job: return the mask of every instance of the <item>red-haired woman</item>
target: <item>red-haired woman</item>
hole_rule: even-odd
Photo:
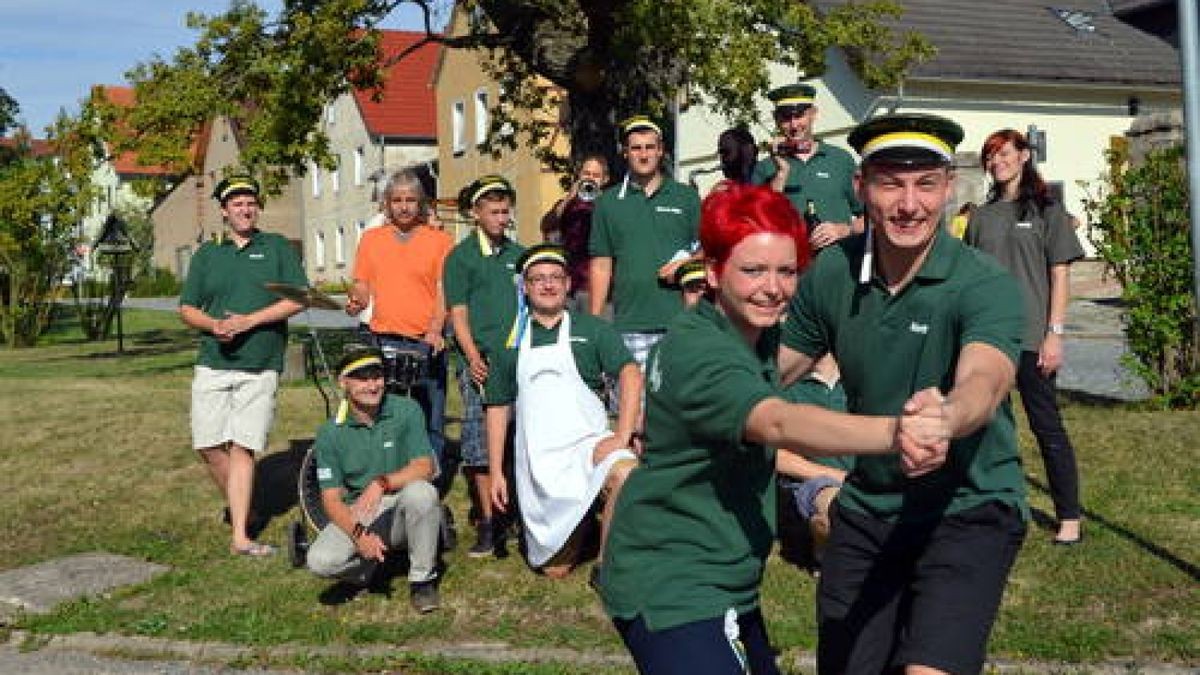
[[[800,448],[811,454],[904,452],[904,464],[916,476],[944,461],[946,421],[929,413],[929,390],[912,397],[902,418],[849,416],[811,406],[786,403],[780,396],[775,365],[780,317],[794,292],[798,274],[810,256],[803,226],[787,198],[765,186],[731,185],[710,195],[703,203],[700,232],[711,295],[675,319],[647,363],[644,463],[630,476],[618,500],[598,583],[605,607],[643,674],[777,673],[759,606],[759,591],[764,561],[774,540],[775,496],[774,447]]]
[[[1062,422],[1055,396],[1055,375],[1063,363],[1063,337],[1069,293],[1069,265],[1084,254],[1062,205],[1052,200],[1044,182],[1031,159],[1030,145],[1023,134],[1009,128],[992,133],[985,141],[981,154],[983,166],[993,180],[987,203],[977,208],[971,217],[963,240],[995,256],[1020,282],[1026,299],[1027,322],[1017,374],[1017,386],[1032,431],[1039,445],[1059,526],[1053,543],[1067,545],[1078,543],[1082,537],[1078,474],[1074,449]]]

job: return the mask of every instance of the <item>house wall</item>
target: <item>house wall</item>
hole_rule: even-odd
[[[214,238],[223,227],[219,206],[212,196],[212,190],[221,179],[225,167],[239,165],[239,150],[232,126],[226,118],[219,117],[211,123],[200,174],[185,176],[151,213],[155,236],[153,259],[155,265],[169,269],[182,279],[186,274],[188,262],[199,244]],[[302,229],[301,206],[298,189],[293,181],[279,195],[266,197],[259,224],[262,230],[281,234],[291,240],[302,251]]]
[[[987,190],[986,178],[979,166],[978,152],[989,133],[1007,126],[1025,132],[1031,124],[1046,132],[1047,158],[1038,167],[1046,181],[1062,183],[1066,209],[1085,223],[1078,233],[1088,255],[1094,255],[1084,202],[1094,193],[1107,166],[1104,155],[1114,138],[1121,138],[1134,122],[1129,109],[1129,98],[1137,97],[1141,113],[1176,109],[1182,104],[1179,92],[1093,86],[1046,86],[988,83],[909,81],[900,94],[889,92],[877,94],[865,89],[836,50],[828,57],[826,75],[810,82],[817,87],[817,137],[845,148],[845,136],[858,120],[892,111],[933,113],[954,119],[964,128],[965,136],[959,147],[960,172],[957,199],[948,208],[955,211],[963,201],[982,202]],[[685,174],[699,166],[715,165],[715,138],[726,125],[695,106],[682,119],[681,165]],[[776,85],[798,80],[796,74],[777,66],[772,69],[772,83]],[[763,121],[770,123],[769,102],[761,98],[760,111]],[[769,137],[769,130],[764,125],[751,130],[757,140]],[[699,184],[703,195],[720,174],[712,174]]]
[[[528,147],[522,146],[512,151],[506,150],[497,158],[481,152],[478,145],[482,138],[477,132],[477,126],[486,130],[486,120],[478,115],[476,109],[476,93],[485,92],[489,106],[494,105],[498,95],[498,85],[488,78],[480,65],[481,53],[448,48],[443,52],[435,82],[440,198],[455,199],[462,188],[480,176],[493,173],[502,175],[512,183],[517,193],[515,213],[517,240],[525,244],[541,241],[540,222],[542,217],[563,194],[557,174],[547,170]],[[469,231],[469,223],[453,221],[453,208],[442,210],[448,227],[452,227],[457,239]],[[457,8],[451,21],[450,32],[458,36],[466,32],[466,13]],[[455,104],[462,105],[459,147],[455,147]],[[549,141],[561,150],[567,148],[566,139],[560,137]]]
[[[369,133],[353,95],[343,94],[326,107],[321,126],[329,138],[331,152],[337,157],[338,167],[336,171],[311,167],[307,174],[292,181],[302,203],[306,272],[312,284],[350,282],[359,239],[364,231],[378,223],[380,193],[391,173],[404,167],[422,164],[436,159],[436,146],[430,142],[415,141],[399,143],[373,136]]]

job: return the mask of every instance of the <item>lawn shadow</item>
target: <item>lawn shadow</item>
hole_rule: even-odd
[[[1082,512],[1086,521],[1107,529],[1143,549],[1148,553],[1174,567],[1194,581],[1200,581],[1200,566],[1186,560],[1163,547],[1120,524],[1111,521],[1100,514],[1085,507]],[[1046,513],[1034,510],[1034,522],[1039,526],[1049,529],[1056,526],[1056,520]],[[1049,495],[1049,489],[1045,483],[1032,477],[1027,477],[1028,482],[1036,489],[1044,494]]]
[[[289,439],[289,447],[285,450],[268,455],[257,463],[252,501],[254,511],[257,516],[256,529],[260,530],[265,529],[272,519],[286,514],[299,503],[298,479],[302,462],[306,453],[313,442],[313,438]]]
[[[365,585],[355,582],[340,580],[333,583],[322,591],[318,596],[318,601],[324,606],[338,606],[352,601],[364,592],[374,595],[380,595],[390,600],[395,593],[395,582],[397,578],[405,579],[409,568],[407,550],[399,549],[387,554],[383,563],[378,565],[369,574],[369,579]],[[444,565],[439,562],[439,578]],[[402,582],[407,587],[406,580]]]

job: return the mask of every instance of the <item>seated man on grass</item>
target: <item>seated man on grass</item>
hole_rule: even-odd
[[[338,381],[345,397],[335,417],[322,425],[315,441],[315,455],[322,505],[330,521],[307,551],[307,566],[315,573],[365,587],[391,548],[408,549],[411,603],[422,614],[440,607],[436,583],[440,509],[437,491],[433,486],[435,464],[421,409],[413,399],[386,394],[382,354],[376,349],[348,350],[338,365]]]
[[[486,384],[485,399],[492,504],[503,512],[509,509],[508,483],[502,467],[510,412],[515,409],[515,446],[513,474],[529,564],[553,578],[563,578],[579,563],[590,544],[602,548],[619,488],[638,461],[630,449],[640,413],[642,374],[618,333],[608,324],[588,314],[566,310],[570,281],[565,250],[557,244],[542,244],[527,249],[518,260],[529,315],[519,314],[516,347],[500,351]],[[606,408],[599,393],[606,376],[618,381],[620,406],[614,432],[610,431]],[[604,504],[597,538],[592,511],[602,493]]]

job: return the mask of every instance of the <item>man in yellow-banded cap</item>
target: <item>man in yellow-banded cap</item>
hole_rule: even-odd
[[[932,405],[926,412],[943,418],[949,428],[949,451],[943,466],[924,468],[883,456],[859,456],[837,496],[818,589],[819,640],[818,669],[822,672],[871,672],[974,673],[983,670],[986,644],[1011,567],[1024,537],[1029,514],[1008,393],[1013,384],[1024,328],[1024,303],[1017,281],[991,257],[965,246],[946,231],[941,221],[954,188],[953,154],[964,133],[954,121],[933,115],[905,114],[872,118],[855,127],[848,140],[862,158],[853,182],[866,214],[868,236],[852,238],[823,252],[803,275],[783,326],[779,364],[785,385],[794,381],[824,354],[833,354],[841,369],[849,413],[897,416],[917,391]]]
[[[297,301],[282,299],[264,287],[265,282],[280,282],[304,287],[308,283],[295,250],[282,235],[262,232],[257,227],[261,207],[259,182],[248,175],[232,175],[219,182],[213,193],[228,229],[222,238],[203,244],[191,259],[180,299],[180,314],[184,323],[202,333],[192,389],[191,424],[193,446],[207,462],[211,476],[226,499],[232,532],[230,550],[235,554],[259,557],[271,554],[274,548],[254,541],[248,526],[256,454],[264,451],[275,408],[275,395],[287,340],[287,318],[303,308]]]

